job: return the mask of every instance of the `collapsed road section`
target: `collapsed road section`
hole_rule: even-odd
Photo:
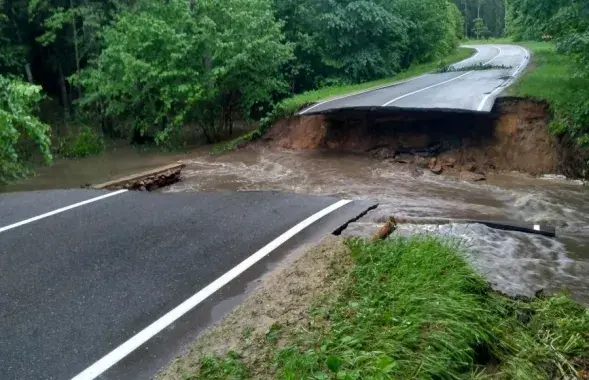
[[[219,310],[230,310],[253,281],[261,276],[299,246],[316,242],[375,206],[372,202],[270,192],[171,194],[119,191],[111,193],[94,189],[0,194],[0,288],[2,292],[0,299],[0,371],[4,378],[90,379],[149,378],[192,342],[201,331],[222,316]],[[77,203],[68,204],[68,199],[75,199]]]

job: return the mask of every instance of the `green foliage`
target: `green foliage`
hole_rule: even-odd
[[[217,144],[212,149],[211,153],[215,154],[224,152],[235,148],[242,142],[251,141],[261,137],[266,131],[270,127],[281,119],[291,116],[295,114],[307,106],[325,99],[387,85],[425,73],[433,71],[463,60],[474,54],[475,50],[470,48],[459,48],[454,52],[447,56],[442,60],[419,64],[414,64],[406,70],[392,77],[384,78],[378,80],[352,85],[345,85],[319,88],[318,90],[309,91],[284,99],[276,104],[268,114],[261,119],[257,129],[233,140]]]
[[[310,310],[305,321],[283,333],[281,346],[274,353],[275,374],[271,378],[284,379],[514,379],[522,380],[579,378],[589,358],[589,310],[563,295],[522,300],[516,300],[494,292],[484,278],[475,272],[457,244],[427,236],[407,238],[399,237],[372,243],[357,238],[347,241],[355,265],[349,272],[337,274],[345,277],[336,296],[324,294]],[[214,378],[200,370],[193,376],[205,380]],[[265,344],[273,347],[277,342],[266,340]],[[244,368],[242,378],[250,378]],[[231,358],[217,358],[217,363]]]
[[[391,1],[377,0],[307,0],[296,2],[285,0],[273,0],[277,18],[283,22],[286,40],[293,45],[296,59],[286,70],[292,91],[296,93],[319,87],[357,83],[394,75],[414,63],[430,61],[446,55],[456,47],[462,31],[462,19],[455,5],[448,0],[395,0]]]
[[[483,20],[483,24],[487,26],[486,34],[484,37],[489,36],[493,38],[501,37],[505,35],[506,7],[506,0],[454,0],[454,2],[461,12],[465,20],[463,27],[464,33],[467,38],[472,38],[475,34],[476,26],[475,24],[477,19]]]
[[[272,93],[285,89],[278,70],[290,57],[290,48],[283,43],[279,25],[273,18],[268,1],[225,0],[222,4],[212,1],[197,1],[192,8],[183,0],[174,0],[164,3],[140,0],[133,8],[122,13],[114,26],[105,32],[106,47],[96,62],[77,79],[85,89],[86,97],[82,100],[83,105],[103,109],[106,115],[129,121],[119,126],[126,135],[132,135],[136,132],[155,136],[157,142],[165,141],[168,135],[182,125],[196,122],[209,141],[214,141],[223,129],[230,128],[234,117],[249,118],[253,105],[270,100]]]
[[[534,67],[519,80],[510,91],[514,95],[539,99],[549,101],[554,114],[554,118],[551,127],[552,131],[559,135],[568,135],[581,146],[589,147],[589,76],[581,74],[584,70],[582,63],[573,59],[568,55],[558,53],[553,43],[543,42],[526,42],[522,44],[532,51],[532,60]]]
[[[474,21],[473,33],[475,37],[475,38],[480,39],[487,36],[489,32],[489,31],[482,18],[476,18]]]
[[[105,145],[103,137],[88,127],[82,127],[79,131],[59,140],[55,149],[56,154],[64,157],[75,158],[80,158],[99,154],[104,151]]]
[[[50,150],[49,126],[41,122],[34,114],[38,103],[41,99],[41,88],[16,80],[0,76],[0,183],[15,179],[26,173],[25,164],[23,160],[23,154],[29,153],[29,149],[32,144],[48,164],[52,158]]]
[[[516,89],[518,95],[529,96],[549,100],[556,116],[551,128],[557,133],[569,135],[582,146],[589,147],[589,2],[582,0],[510,0],[509,14],[510,22],[510,30],[515,39],[551,40],[555,44],[531,44],[534,62],[537,67],[521,80]]]
[[[227,358],[220,358],[211,356],[203,357],[199,363],[198,376],[193,376],[185,377],[186,380],[196,380],[200,379],[215,380],[233,380],[248,379],[248,371],[246,366],[241,362],[239,354],[232,351],[228,353]]]
[[[327,358],[336,356],[343,362],[337,378],[455,378],[471,370],[477,344],[492,341],[494,321],[486,301],[491,291],[489,286],[456,251],[456,247],[431,238],[397,239],[370,245],[362,240],[350,240],[349,246],[356,265],[340,299],[329,306],[328,316],[331,328],[310,341],[303,340],[299,343],[285,349],[278,355],[281,379],[295,378],[308,379],[318,372],[328,373]]]

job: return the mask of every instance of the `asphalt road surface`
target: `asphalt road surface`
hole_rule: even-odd
[[[477,48],[477,53],[468,59],[454,65],[455,69],[464,69],[472,65],[479,64],[508,67],[503,69],[455,71],[437,74],[427,74],[405,81],[386,86],[320,102],[302,111],[301,114],[324,113],[334,109],[369,106],[383,107],[459,109],[473,111],[490,111],[496,98],[505,88],[509,86],[528,64],[530,55],[528,51],[522,47],[514,45],[475,45],[467,47]]]
[[[376,205],[368,202],[346,201],[331,198],[264,192],[172,194],[77,190],[0,194],[0,378],[4,380],[19,379],[88,379],[94,378],[119,379],[150,378],[191,342],[205,328],[220,317],[218,305],[229,300],[239,301],[248,285],[294,249],[328,234]]]

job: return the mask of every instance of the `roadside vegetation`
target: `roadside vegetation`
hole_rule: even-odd
[[[151,0],[124,1],[114,0],[18,0],[0,2],[0,75],[5,83],[26,84],[55,107],[60,120],[39,119],[32,103],[21,116],[35,118],[53,128],[40,130],[45,140],[53,140],[55,155],[79,157],[100,152],[103,139],[125,139],[133,144],[186,145],[186,136],[199,136],[210,144],[244,130],[268,114],[283,99],[320,88],[333,88],[393,77],[415,65],[436,63],[455,52],[463,33],[462,15],[452,0],[371,0],[293,1],[279,0],[234,0],[214,1],[172,0],[164,2]],[[11,145],[10,159],[24,166],[26,156],[19,155],[21,142],[34,143],[36,138],[22,134],[18,139],[6,139],[5,146]],[[2,155],[2,170],[11,175],[13,165]],[[8,128],[4,122],[0,127],[1,136]],[[1,102],[4,112],[15,112]]]
[[[272,325],[255,347],[255,353],[249,345],[254,338],[248,334],[241,338],[243,344],[223,355],[204,354],[191,371],[183,373],[185,379],[238,379],[261,378],[292,379],[384,379],[388,378],[453,379],[560,379],[587,378],[589,367],[589,311],[565,295],[510,298],[493,291],[483,277],[475,272],[459,245],[454,242],[424,236],[409,238],[397,237],[374,243],[354,238],[346,242],[354,265],[332,275],[343,279],[335,294],[322,294],[295,325]],[[254,366],[246,355],[258,356]]]
[[[554,119],[550,127],[555,134],[569,136],[580,146],[589,148],[589,70],[576,58],[568,54],[559,53],[558,46],[551,42],[523,42],[520,43],[532,52],[532,61],[531,66],[519,81],[510,89],[508,93],[518,96],[534,98],[549,101],[554,115]]]
[[[589,3],[583,0],[541,0],[533,2],[522,0],[511,0],[507,15],[510,19],[509,32],[515,41],[551,41],[522,43],[534,53],[532,67],[515,88],[515,94],[549,101],[555,116],[551,129],[557,134],[569,136],[580,146],[585,148],[589,147]]]
[[[256,129],[231,140],[219,143],[213,146],[212,153],[221,153],[233,149],[241,143],[247,141],[255,140],[264,134],[266,130],[279,120],[291,116],[304,109],[305,107],[327,99],[384,86],[426,73],[438,70],[442,70],[452,64],[466,59],[475,53],[474,49],[461,47],[451,54],[440,60],[424,63],[411,65],[408,69],[394,76],[357,84],[337,85],[325,87],[295,95],[278,102],[268,114],[260,120],[259,125]]]

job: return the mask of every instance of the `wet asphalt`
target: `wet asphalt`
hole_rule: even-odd
[[[74,376],[262,247],[301,221],[338,201],[333,198],[269,192],[167,194],[129,192],[110,197],[5,231],[0,233],[0,378],[5,379],[67,379]],[[226,297],[243,293],[248,283],[268,270],[266,262],[262,262],[244,273],[213,297],[148,344],[150,352],[135,353],[105,374],[102,378],[148,378],[190,343],[185,337],[193,337],[213,321],[209,310]],[[0,228],[49,211],[106,193],[86,190],[58,190],[41,192],[0,194]],[[320,238],[373,206],[370,202],[353,202],[310,226],[278,250],[270,254],[276,260],[303,242]]]
[[[301,114],[325,113],[331,110],[352,107],[365,107],[369,106],[380,107],[421,108],[432,109],[451,109],[486,112],[491,111],[496,97],[511,84],[512,78],[517,77],[525,68],[529,61],[530,53],[522,47],[514,45],[496,44],[468,46],[478,50],[475,55],[452,66],[460,71],[422,75],[411,79],[377,89],[318,103],[302,111]],[[498,68],[487,70],[467,70],[473,65],[479,64],[496,66]]]

